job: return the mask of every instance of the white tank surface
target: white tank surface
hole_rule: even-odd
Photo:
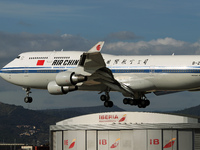
[[[155,113],[143,112],[111,112],[107,113],[99,113],[86,115],[72,118],[61,121],[55,124],[58,125],[69,125],[92,124],[107,124],[120,123],[124,123],[131,124],[129,123],[135,124],[152,123],[150,124],[169,123],[198,123],[198,119],[196,118],[189,117],[176,115],[168,114]]]

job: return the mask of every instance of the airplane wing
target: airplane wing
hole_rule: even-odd
[[[125,95],[129,95],[130,96],[134,94],[132,90],[127,86],[124,84],[117,81],[114,77],[111,70],[108,68],[107,68],[103,58],[100,52],[104,43],[105,42],[98,42],[98,43],[87,52],[86,52],[81,55],[78,67],[73,69],[70,69],[70,71],[73,71],[82,75],[85,75],[90,76],[91,79],[105,85],[111,89],[117,91],[118,91]]]
[[[83,75],[91,75],[97,70],[101,68],[106,66],[106,65],[100,52],[104,44],[104,43],[105,42],[101,41],[99,42],[87,52],[83,53],[80,57],[79,63],[77,68],[70,69],[70,71],[78,72],[79,73]]]
[[[80,59],[78,67],[83,67],[85,72],[93,73],[97,70],[101,68],[106,66],[106,65],[102,56],[100,52],[104,44],[103,40],[102,42],[99,42],[87,52],[82,54]]]
[[[121,92],[124,95],[131,96],[135,95],[134,94],[131,88],[130,88],[126,85],[121,82],[118,82],[114,77],[110,69],[105,67],[103,68],[102,68],[96,71],[96,73],[99,78],[96,79],[96,81],[98,81],[105,85],[113,90]]]

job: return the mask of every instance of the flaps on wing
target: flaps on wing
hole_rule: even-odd
[[[102,68],[96,71],[93,75],[94,76],[98,77],[95,80],[95,81],[100,82],[110,88],[115,91],[119,91],[120,92],[124,95],[130,96],[130,97],[134,95],[134,93],[129,87],[122,83],[121,83],[114,79],[114,77],[110,69],[105,67],[103,68]]]

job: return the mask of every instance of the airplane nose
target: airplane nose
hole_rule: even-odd
[[[2,73],[2,68],[0,71],[0,78]]]
[[[1,70],[4,68],[0,69],[0,77],[3,78],[2,75],[3,71]]]

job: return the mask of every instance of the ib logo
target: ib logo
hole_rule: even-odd
[[[113,144],[112,144],[110,148],[115,148],[119,145],[120,139],[119,137],[118,140],[117,138]]]
[[[171,148],[174,144],[176,140],[176,138],[172,138],[163,148]]]

